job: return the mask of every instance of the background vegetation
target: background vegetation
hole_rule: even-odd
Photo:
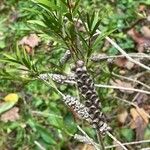
[[[65,106],[59,94],[52,87],[48,86],[41,81],[37,79],[37,75],[45,73],[54,73],[66,75],[71,73],[71,67],[77,58],[83,59],[87,64],[88,69],[96,84],[101,85],[111,85],[111,88],[97,88],[98,93],[102,104],[102,111],[106,114],[109,125],[112,127],[114,136],[123,143],[128,142],[132,142],[150,139],[150,126],[149,122],[150,114],[150,101],[149,97],[150,93],[150,77],[149,70],[143,68],[135,64],[124,57],[115,57],[120,55],[119,51],[110,44],[105,38],[108,35],[120,45],[122,49],[136,60],[149,67],[150,61],[149,51],[150,47],[150,0],[144,0],[88,0],[80,1],[74,13],[69,14],[64,3],[60,1],[59,5],[61,6],[59,11],[52,4],[49,9],[48,6],[50,1],[44,0],[38,0],[35,2],[40,2],[44,4],[45,8],[56,11],[57,11],[61,21],[61,14],[67,18],[66,22],[55,22],[52,18],[48,18],[47,10],[30,0],[2,0],[0,3],[0,94],[0,149],[5,150],[21,150],[40,149],[40,145],[49,150],[58,150],[62,149],[67,150],[75,149],[86,150],[94,148],[86,144],[82,144],[73,138],[75,134],[79,132],[77,128],[77,124],[81,125],[91,138],[97,141],[95,130],[87,124],[75,119],[69,108]],[[76,95],[77,89],[71,85],[55,83],[62,93]],[[66,50],[72,48],[74,58],[63,64],[60,62]],[[72,19],[76,17],[89,25],[87,31],[82,23],[78,22],[77,26],[78,34],[73,34],[77,32],[72,25]],[[141,149],[145,147],[150,147],[149,143],[142,142],[139,144],[126,146],[129,149]],[[86,45],[86,37],[90,41],[92,36],[96,33],[96,28],[102,31],[102,36],[96,36],[92,45]],[[104,139],[104,145],[107,146],[116,144],[113,140],[106,136]],[[66,36],[63,40],[58,34],[63,25]],[[93,54],[99,55],[100,60],[97,62],[91,60]],[[81,42],[80,49],[77,44],[72,44],[77,37]],[[115,86],[129,88],[128,90],[123,89],[115,90]]]

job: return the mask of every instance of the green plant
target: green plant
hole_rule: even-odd
[[[24,47],[18,46],[16,48],[15,54],[4,54],[1,60],[3,63],[4,69],[0,71],[1,78],[16,81],[24,85],[25,92],[21,90],[19,91],[23,92],[21,102],[18,104],[21,109],[22,116],[19,123],[8,124],[4,130],[9,129],[10,133],[17,132],[17,142],[13,142],[13,148],[23,147],[27,144],[30,149],[36,149],[40,144],[47,149],[56,149],[58,150],[62,148],[67,149],[67,145],[71,137],[73,137],[78,130],[82,131],[77,125],[82,125],[83,129],[85,129],[95,141],[99,141],[99,145],[91,142],[96,148],[100,147],[104,148],[103,144],[112,142],[107,136],[108,135],[113,138],[108,130],[110,126],[114,127],[115,121],[113,119],[107,124],[108,117],[111,113],[119,104],[115,100],[110,98],[110,94],[114,96],[115,94],[113,90],[107,89],[95,89],[94,83],[108,83],[113,78],[112,73],[113,71],[118,72],[117,68],[111,64],[104,61],[96,64],[91,60],[94,53],[104,52],[112,54],[116,54],[119,52],[109,47],[108,50],[100,50],[104,44],[104,38],[110,34],[120,42],[124,48],[128,49],[133,48],[133,42],[127,38],[127,36],[123,33],[117,33],[125,29],[127,24],[130,26],[130,22],[134,18],[131,14],[135,13],[131,6],[134,7],[135,1],[131,5],[125,1],[118,2],[118,7],[122,9],[126,6],[129,8],[128,15],[115,15],[112,6],[105,1],[104,4],[100,4],[96,1],[91,2],[87,1],[82,3],[80,0],[75,1],[69,0],[31,0],[34,2],[29,5],[34,7],[30,8],[26,2],[25,5],[29,8],[23,9],[24,16],[24,20],[28,20],[28,27],[23,29],[26,33],[36,33],[43,39],[34,56],[28,53]],[[121,133],[124,138],[130,141],[132,138],[127,139],[130,130],[124,134],[124,132]],[[76,121],[74,121],[70,111],[81,119]],[[49,50],[42,46],[50,41],[51,43]],[[73,76],[70,65],[70,63],[72,67],[75,63],[75,71]],[[23,36],[19,29],[15,38],[17,39],[19,36]],[[13,26],[13,33],[16,31],[18,24]],[[102,133],[106,134],[106,138],[101,140]],[[99,6],[103,6],[103,8],[99,12]],[[102,30],[102,34],[98,34],[98,30]],[[107,19],[108,8],[112,9],[110,10]],[[86,10],[84,5],[84,3],[88,5]],[[93,130],[89,124],[93,125],[94,129]],[[83,139],[87,136],[85,135],[82,137]],[[100,96],[101,102],[98,101]],[[65,103],[67,107],[63,107]],[[4,131],[1,132],[5,135]],[[6,141],[6,139],[1,140]]]

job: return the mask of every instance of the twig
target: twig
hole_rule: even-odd
[[[140,110],[139,106],[132,102],[126,100],[118,97],[117,96],[113,97],[119,99],[119,100],[124,102],[135,107],[136,109],[137,107],[137,112],[140,114],[138,111],[139,108]],[[150,118],[150,115],[149,114],[145,112],[145,113],[148,118]],[[143,118],[142,115],[141,117]]]
[[[87,139],[89,142],[90,143],[97,149],[95,150],[100,150],[98,147],[97,143],[96,143],[82,130],[83,129],[79,127],[81,126],[77,126],[77,127]],[[124,150],[127,150],[127,148],[119,141],[109,132],[107,130],[106,134],[119,144]]]
[[[96,131],[99,144],[100,145],[101,145],[102,150],[105,150],[105,148],[103,140],[101,134],[97,131]]]
[[[125,146],[126,145],[135,145],[145,143],[150,143],[150,140],[142,140],[140,141],[129,142],[123,143],[121,144]],[[89,144],[91,144],[90,141],[88,141],[86,137],[81,135],[76,134],[74,138],[81,142]],[[114,145],[105,146],[105,149],[109,149],[121,146],[117,144],[116,144]],[[94,143],[97,145],[98,147],[98,143]]]
[[[149,91],[132,88],[129,88],[117,86],[105,85],[99,84],[95,84],[96,87],[109,88],[117,89],[126,90],[133,91],[141,93],[150,94],[150,92]],[[61,79],[57,80],[54,78],[51,79],[54,80],[56,82],[63,84],[63,83],[72,84],[70,85],[75,84],[77,83],[75,82],[73,76],[71,76],[69,80],[65,78],[67,77],[66,76],[60,75]],[[51,77],[48,73],[48,75],[44,74],[42,74],[39,76],[40,80],[43,76],[45,78],[42,80],[47,80],[47,79],[51,78],[52,74],[51,73]],[[44,81],[47,82],[48,85],[48,81]],[[57,75],[58,77],[58,74]]]
[[[124,87],[118,86],[105,85],[99,84],[95,84],[96,87],[106,88],[110,88],[122,90],[135,91],[136,92],[148,94],[150,95],[150,92],[148,91],[137,89]]]
[[[34,141],[35,145],[36,144],[40,150],[46,150],[38,141]]]
[[[135,82],[142,85],[143,86],[149,89],[150,89],[150,86],[147,85],[140,81],[136,79],[129,78],[121,75],[115,74],[113,71],[112,74],[113,75],[119,78],[120,78],[134,82]]]
[[[114,137],[111,133],[107,131],[107,135],[112,138],[115,142],[117,142],[119,146],[121,146],[124,150],[128,150],[123,144]]]
[[[150,143],[150,140],[143,140],[139,141],[137,141],[131,142],[123,143],[121,144],[125,146],[126,145],[133,145],[145,143]],[[117,144],[113,145],[107,146],[104,148],[108,149],[120,146]]]
[[[150,68],[147,66],[143,64],[136,60],[135,60],[128,55],[119,45],[107,36],[104,38],[111,43],[116,49],[130,61],[136,64],[149,71],[150,71]],[[101,34],[101,31],[100,30],[96,30],[97,34]]]
[[[85,131],[83,131],[81,127],[78,125],[77,127],[87,139],[89,142],[90,143],[94,146],[96,150],[100,150],[100,149],[97,144],[92,140],[94,139],[92,139],[87,135]]]
[[[98,54],[94,54],[91,56],[91,60],[94,61],[98,61],[106,59],[107,59],[122,58],[126,56],[122,55],[108,55]],[[144,59],[145,58],[150,59],[150,56],[146,54],[142,53],[128,53],[129,56],[135,58]]]
[[[147,148],[143,148],[140,150],[150,150],[150,148],[148,147]]]

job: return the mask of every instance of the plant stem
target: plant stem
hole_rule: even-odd
[[[100,146],[102,150],[105,150],[105,148],[102,138],[101,134],[97,131],[96,132],[98,141]]]

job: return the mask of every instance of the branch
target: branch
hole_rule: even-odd
[[[133,145],[145,143],[150,143],[150,140],[142,140],[140,141],[136,141],[132,142],[122,143],[122,145]],[[114,145],[107,146],[104,148],[108,149],[115,148],[113,147],[118,147],[120,145],[116,144]]]
[[[69,84],[73,85],[71,84],[76,84],[75,80],[73,75],[69,76],[66,76],[58,74],[53,74],[47,73],[45,74],[40,74],[39,77],[45,80],[48,80],[50,78],[54,81],[61,84],[65,83]],[[100,84],[95,84],[96,87],[108,88],[117,89],[132,91],[138,92],[141,93],[149,94],[150,96],[150,92],[149,91],[132,88],[129,88],[117,86],[106,85]]]
[[[122,90],[135,91],[135,92],[144,93],[150,95],[150,92],[148,91],[137,89],[124,87],[118,86],[105,85],[99,84],[95,84],[96,87],[105,88],[109,88]]]
[[[147,84],[145,84],[142,82],[136,79],[129,78],[118,74],[116,74],[113,72],[112,71],[112,75],[116,76],[116,77],[130,81],[140,84],[144,87],[148,88],[149,89],[150,89],[150,85],[149,87]]]
[[[104,38],[111,43],[116,49],[130,61],[134,63],[147,70],[150,71],[150,68],[147,66],[143,64],[136,60],[135,60],[128,55],[119,45],[107,36]],[[101,34],[101,31],[100,30],[96,30],[97,34]]]
[[[99,54],[94,54],[91,56],[91,60],[95,62],[96,62],[107,59],[123,58],[126,56],[122,55],[113,55]],[[145,59],[145,58],[150,59],[150,56],[144,53],[128,53],[129,56],[134,58]]]
[[[40,150],[46,150],[38,141],[34,141],[34,142]]]
[[[78,131],[82,131],[81,132],[87,140],[88,142],[92,144],[95,148],[96,150],[100,150],[100,147],[99,149],[98,144],[97,144],[92,140],[94,139],[92,139],[87,135],[85,131],[84,132],[80,126],[78,126],[76,127],[80,130]]]

